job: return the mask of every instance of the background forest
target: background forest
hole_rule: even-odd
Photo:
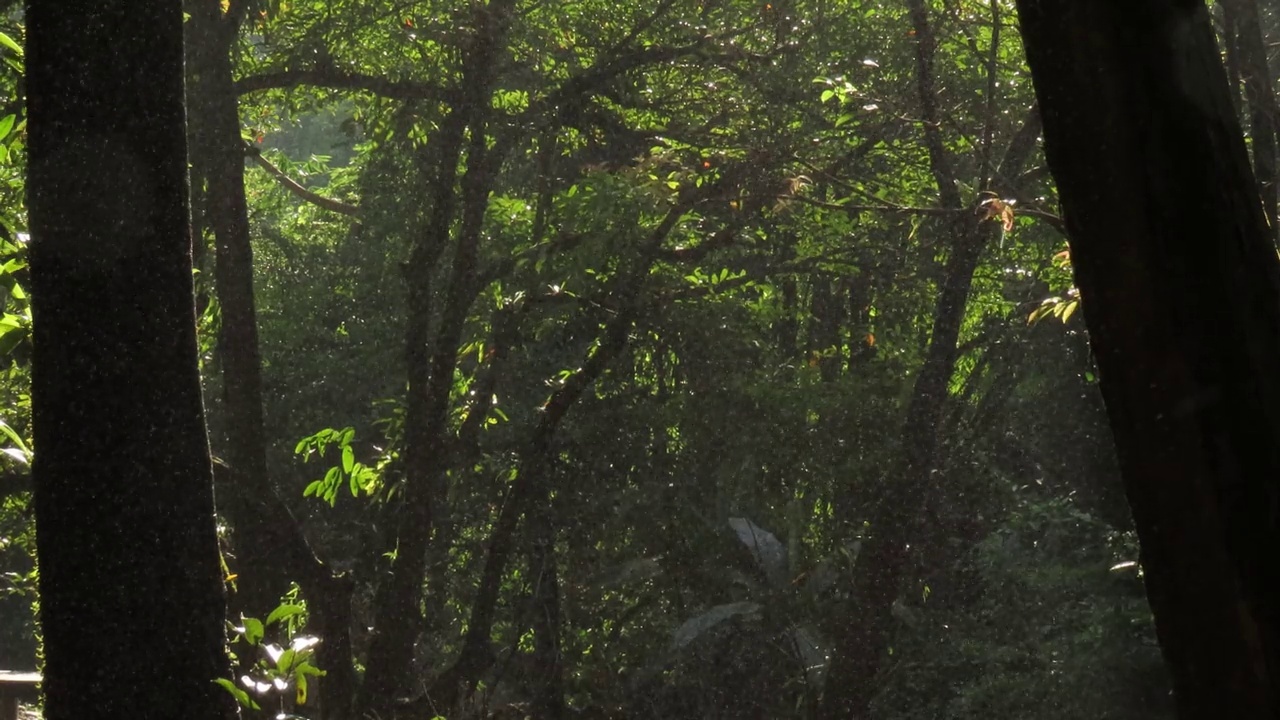
[[[309,717],[910,718],[1172,718],[1172,707],[1071,272],[1012,4],[1006,0],[657,0],[650,2],[187,0],[189,124],[201,351],[236,656],[256,704]],[[0,124],[0,498],[0,667],[37,666],[34,542],[29,505],[30,313],[26,294],[22,14],[10,9],[3,24]],[[1269,9],[1234,0],[1214,9],[1257,170],[1275,218],[1275,107],[1266,55],[1279,28]],[[255,644],[311,651],[307,637],[320,638],[310,661],[291,667]]]

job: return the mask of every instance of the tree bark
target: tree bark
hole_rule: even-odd
[[[560,720],[566,712],[563,678],[564,669],[561,638],[562,622],[556,541],[556,525],[549,494],[536,499],[540,512],[531,514],[529,525],[528,572],[532,587],[531,607],[534,638],[533,664],[535,675],[533,679],[533,705],[539,720]]]
[[[224,13],[217,0],[193,0],[186,3],[189,19],[188,58],[193,178],[204,180],[192,190],[204,212],[202,218],[214,235],[216,251],[214,281],[221,317],[217,348],[221,368],[227,437],[220,454],[230,468],[231,482],[222,503],[229,512],[235,532],[234,568],[238,576],[233,604],[247,616],[265,617],[288,588],[289,571],[278,555],[273,556],[267,535],[271,523],[245,507],[259,501],[258,492],[269,489],[258,335],[253,292],[252,257],[243,171],[237,98],[232,91],[231,50],[238,32],[235,17]]]
[[[868,718],[876,689],[876,679],[888,650],[894,625],[892,610],[916,555],[909,549],[925,533],[927,509],[939,498],[940,432],[949,395],[949,386],[959,352],[957,346],[973,278],[983,251],[999,229],[993,222],[966,208],[957,187],[952,161],[941,136],[933,69],[936,41],[925,0],[908,0],[909,15],[916,40],[916,71],[917,91],[924,123],[923,137],[942,206],[953,211],[952,219],[942,230],[950,241],[950,251],[939,285],[932,328],[923,364],[917,374],[902,429],[903,460],[884,487],[869,520],[872,536],[861,558],[850,605],[857,616],[840,619],[834,634],[836,645],[820,713],[825,718]],[[982,187],[1012,188],[1033,151],[1040,124],[1034,109],[1020,128],[1009,140],[998,163],[987,162]],[[995,113],[994,101],[987,108]]]
[[[34,327],[33,390],[34,479],[44,652],[45,718],[67,720],[123,713],[136,718],[223,719],[237,716],[233,697],[211,681],[230,676],[224,633],[225,604],[215,528],[211,464],[198,376],[191,255],[183,86],[183,20],[180,6],[163,0],[106,0],[96,3],[44,1],[28,4],[29,189]]]
[[[396,555],[389,574],[377,591],[375,629],[357,707],[381,713],[409,689],[414,645],[422,622],[423,581],[434,527],[440,524],[437,516],[446,497],[450,459],[455,443],[450,435],[448,413],[458,350],[469,310],[480,290],[477,253],[489,195],[503,156],[498,149],[488,147],[487,107],[499,55],[505,46],[514,0],[499,0],[478,11],[477,28],[465,64],[461,88],[433,146],[435,176],[429,228],[415,241],[407,268],[409,314],[406,332],[406,356],[409,386],[406,411],[404,504],[396,523]],[[453,256],[444,292],[431,292],[437,263],[453,237]],[[463,157],[467,168],[460,179],[457,170]],[[461,220],[456,233],[451,229],[460,208]],[[438,314],[436,333],[431,332],[433,317]]]
[[[1206,10],[1198,0],[1018,0],[1024,40],[1044,118],[1046,155],[1057,182],[1085,316],[1139,539],[1146,586],[1181,718],[1275,718],[1280,711],[1276,693],[1280,670],[1280,486],[1280,272]]]
[[[297,580],[310,604],[313,632],[323,640],[317,651],[317,664],[327,673],[319,689],[321,717],[345,717],[355,692],[356,680],[350,643],[351,581],[336,576],[313,554],[302,528],[271,482],[267,459],[261,364],[253,280],[253,258],[244,181],[244,157],[237,96],[234,90],[232,56],[244,3],[235,1],[224,12],[217,0],[188,0],[188,57],[192,176],[204,182],[192,188],[203,209],[203,220],[213,232],[216,246],[215,290],[222,315],[217,348],[221,369],[227,433],[224,455],[230,470],[222,507],[234,531],[234,569],[238,576],[233,606],[247,616],[263,618],[278,605],[291,580]]]
[[[1277,237],[1277,124],[1280,120],[1268,62],[1266,43],[1257,0],[1221,0],[1227,14],[1233,18],[1236,35],[1234,42],[1238,52],[1239,66],[1245,90],[1245,100],[1248,108],[1254,172],[1259,186],[1263,208],[1274,242]]]

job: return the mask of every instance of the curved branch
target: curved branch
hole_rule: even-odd
[[[293,194],[301,199],[324,209],[337,213],[353,217],[359,216],[359,207],[334,199],[322,196],[306,188],[291,178],[262,155],[260,149],[246,142],[245,146],[246,152],[258,166],[262,168]]]
[[[306,86],[337,90],[357,90],[392,99],[405,100],[441,100],[448,94],[441,86],[416,81],[394,80],[356,72],[349,72],[330,67],[308,69],[277,71],[248,76],[236,81],[235,88],[238,96],[271,89],[290,89]]]

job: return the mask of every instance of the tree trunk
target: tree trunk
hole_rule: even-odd
[[[1261,194],[1261,200],[1274,242],[1277,236],[1277,125],[1278,119],[1277,106],[1269,68],[1266,44],[1257,0],[1221,0],[1227,13],[1233,18],[1236,34],[1234,42],[1238,50],[1239,64],[1245,90],[1245,98],[1248,108],[1254,170]]]
[[[350,581],[337,577],[314,555],[297,520],[272,484],[268,471],[260,354],[253,281],[253,259],[244,184],[244,157],[237,98],[233,82],[232,53],[238,32],[237,3],[224,13],[217,0],[187,0],[188,61],[193,177],[204,181],[193,188],[216,242],[215,289],[222,317],[218,346],[227,428],[224,455],[231,470],[222,507],[234,531],[234,569],[238,576],[233,606],[245,615],[263,618],[277,606],[291,579],[298,581],[311,606],[311,631],[323,639],[317,651],[317,663],[327,673],[319,690],[322,717],[345,717],[355,691],[356,680],[350,644]]]
[[[529,578],[533,586],[531,601],[532,620],[531,625],[534,635],[534,650],[533,707],[539,720],[560,720],[565,713],[561,632],[562,624],[555,521],[549,495],[544,493],[534,504],[541,511],[530,514],[528,560]],[[543,483],[544,492],[549,483]]]
[[[831,277],[816,272],[811,278],[811,296],[809,326],[809,350],[818,366],[821,378],[825,382],[833,382],[841,371],[842,349],[840,330],[844,320],[842,313],[846,305],[838,295]]]
[[[183,18],[180,6],[161,0],[106,0],[96,3],[41,1],[27,6],[31,256],[34,313],[33,412],[35,498],[44,652],[45,718],[66,720],[124,714],[136,718],[212,720],[236,716],[234,700],[212,680],[231,675],[225,651],[223,588],[215,529],[211,465],[197,369],[183,98]]]
[[[1276,693],[1280,662],[1280,487],[1280,272],[1205,7],[1199,1],[1018,0],[1024,39],[1044,119],[1047,158],[1059,186],[1077,281],[1137,532],[1147,590],[1181,718],[1275,718],[1280,711]]]
[[[904,463],[884,485],[871,519],[872,539],[861,559],[851,605],[855,616],[842,618],[821,716],[829,718],[866,718],[876,689],[875,680],[889,646],[893,627],[892,606],[898,597],[913,555],[908,548],[925,524],[920,521],[927,504],[931,484],[938,482],[937,465],[940,426],[957,355],[957,342],[974,272],[991,233],[973,220],[961,219],[964,224],[954,229],[955,246],[948,261],[939,294],[931,338],[923,365],[917,375],[903,430]]]
[[[228,511],[235,531],[234,569],[238,576],[233,606],[248,616],[265,617],[288,588],[289,572],[278,555],[273,557],[267,531],[272,523],[244,506],[261,501],[258,494],[269,489],[262,401],[262,386],[256,316],[253,294],[252,257],[243,174],[244,165],[237,99],[234,92],[230,52],[238,31],[234,17],[224,13],[217,0],[192,0],[184,4],[189,15],[188,58],[193,178],[201,178],[205,184],[193,186],[193,195],[199,198],[204,220],[215,237],[215,289],[222,318],[217,347],[221,367],[227,438],[221,454],[230,468],[231,483],[221,505]]]
[[[381,713],[409,689],[415,640],[422,625],[423,582],[437,513],[445,498],[455,440],[450,434],[448,414],[457,356],[469,310],[480,291],[478,250],[491,190],[503,159],[501,151],[489,147],[488,109],[499,57],[505,48],[515,0],[496,0],[477,12],[475,32],[464,62],[462,87],[456,91],[456,102],[433,141],[436,167],[430,224],[423,236],[415,242],[407,269],[409,315],[406,333],[406,354],[409,386],[406,412],[404,505],[396,523],[398,545],[390,574],[377,591],[375,629],[357,707]],[[442,292],[431,293],[431,281],[442,253],[455,237],[448,281]],[[460,178],[457,172],[459,160],[465,157],[466,169]],[[439,316],[436,332],[431,334],[432,316]],[[457,215],[461,215],[456,233],[452,229]]]
[[[950,251],[939,286],[934,320],[923,364],[917,374],[902,431],[903,459],[884,485],[869,522],[872,536],[861,558],[849,605],[855,617],[841,618],[834,631],[835,648],[821,709],[823,718],[868,718],[876,689],[876,679],[889,648],[894,624],[892,610],[914,561],[910,546],[925,534],[927,509],[940,500],[940,434],[958,353],[957,346],[973,278],[982,254],[999,227],[966,207],[956,185],[952,161],[941,136],[933,69],[936,41],[925,0],[908,0],[909,14],[916,40],[916,81],[924,124],[923,137],[942,206],[956,211],[943,231],[950,242]],[[1016,190],[1016,180],[1033,152],[1040,125],[1034,108],[1018,131],[1008,141],[999,163],[987,163],[989,176],[983,178],[982,189]]]

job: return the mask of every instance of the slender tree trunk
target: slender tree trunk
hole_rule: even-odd
[[[798,289],[796,279],[792,276],[787,276],[781,280],[780,292],[783,316],[775,324],[776,338],[775,342],[783,357],[790,360],[796,357],[797,353],[798,325],[796,318],[798,299]],[[784,251],[784,256],[794,255],[789,251]]]
[[[894,623],[891,610],[898,597],[908,568],[913,564],[910,544],[925,524],[920,521],[928,501],[930,484],[938,482],[936,462],[938,454],[939,432],[957,354],[956,345],[974,271],[991,232],[970,219],[962,219],[966,225],[954,230],[955,243],[938,296],[932,335],[924,363],[917,375],[903,431],[904,464],[883,487],[871,520],[872,539],[859,561],[859,575],[851,605],[856,615],[840,622],[843,629],[832,665],[823,706],[823,718],[866,718],[876,689],[875,681],[889,644]]]
[[[448,413],[458,349],[469,310],[479,291],[477,253],[489,196],[502,156],[488,147],[486,114],[498,56],[505,47],[514,0],[499,0],[479,10],[476,32],[464,65],[464,87],[458,90],[455,104],[434,141],[435,171],[431,225],[415,243],[407,268],[409,314],[406,332],[406,354],[409,385],[406,418],[405,463],[407,476],[404,503],[396,523],[397,547],[390,575],[379,587],[375,601],[375,629],[357,707],[383,713],[408,690],[413,667],[413,646],[422,625],[423,581],[438,513],[445,498],[454,440],[450,435]],[[442,292],[433,292],[432,279],[437,274],[436,266],[451,238],[456,238],[447,283]],[[458,178],[458,164],[465,157],[466,172]],[[460,210],[461,219],[456,233],[451,229]],[[431,330],[438,303],[438,321],[434,335]]]
[[[183,20],[180,6],[161,0],[104,0],[98,3],[32,1],[26,10],[30,162],[31,272],[34,310],[33,407],[35,501],[45,662],[45,718],[68,720],[123,714],[136,718],[216,720],[237,715],[232,696],[211,681],[230,676],[224,633],[225,605],[215,529],[211,466],[197,366],[183,95]],[[143,647],[146,661],[118,660]]]
[[[619,310],[606,327],[595,350],[579,370],[562,383],[542,407],[538,420],[520,455],[520,469],[503,504],[491,535],[479,584],[458,659],[434,681],[424,697],[402,708],[403,717],[413,717],[424,705],[445,712],[452,710],[462,696],[470,691],[495,660],[490,643],[502,576],[513,553],[519,523],[530,512],[545,511],[545,499],[550,497],[549,477],[554,465],[554,439],[563,418],[585,391],[589,389],[614,359],[626,350],[647,274],[664,240],[689,208],[687,203],[671,209],[645,241],[635,271],[620,277],[613,292]]]
[[[924,123],[923,136],[942,206],[958,211],[945,231],[952,242],[938,293],[932,330],[924,362],[917,375],[902,431],[903,462],[884,485],[871,516],[871,538],[862,555],[850,605],[857,617],[840,619],[835,632],[836,646],[820,714],[826,719],[867,718],[876,689],[876,678],[889,648],[894,624],[892,609],[902,590],[907,574],[916,561],[910,547],[924,531],[929,505],[938,501],[942,421],[958,354],[957,344],[973,278],[982,252],[999,230],[995,224],[965,210],[954,179],[952,160],[944,145],[936,102],[933,67],[936,41],[925,0],[908,0],[909,16],[916,39],[916,69],[917,91]],[[1038,116],[1033,112],[1010,140],[1000,161],[987,169],[989,185],[1011,189],[1034,150],[1039,128]]]
[[[1046,154],[1059,187],[1077,281],[1139,540],[1146,586],[1181,718],[1274,718],[1280,713],[1277,692],[1280,669],[1280,485],[1280,266],[1269,234],[1205,6],[1197,1],[1018,0],[1024,40],[1044,118]]]
[[[215,290],[222,318],[217,347],[222,373],[222,387],[226,416],[226,441],[221,453],[230,468],[231,483],[223,500],[236,533],[234,564],[238,577],[233,605],[248,616],[265,617],[288,588],[289,570],[269,549],[266,526],[272,523],[246,507],[260,501],[255,492],[269,488],[265,442],[259,345],[253,292],[252,259],[245,192],[237,98],[234,92],[230,52],[238,31],[235,17],[224,13],[217,0],[191,0],[185,4],[189,17],[189,58],[193,177],[203,178],[205,186],[192,188],[204,210],[203,217],[215,237]]]
[[[846,313],[848,320],[849,337],[848,360],[848,372],[852,373],[876,354],[876,348],[870,314],[872,289],[868,271],[863,269],[858,276],[847,278],[848,305]]]
[[[841,347],[840,328],[844,319],[842,314],[846,304],[840,301],[832,279],[828,276],[821,274],[814,274],[811,280],[811,298],[809,328],[809,352],[818,354],[817,361],[821,378],[825,382],[830,382],[836,379],[841,368]]]
[[[1222,11],[1222,36],[1224,43],[1225,68],[1227,73],[1233,107],[1238,113],[1244,102],[1239,91],[1242,81],[1241,55],[1239,47],[1239,20],[1236,13],[1236,4],[1219,2],[1218,6]]]
[[[1235,18],[1236,36],[1234,40],[1238,53],[1248,112],[1254,171],[1259,187],[1263,209],[1271,230],[1273,241],[1278,237],[1277,198],[1277,124],[1280,120],[1268,62],[1266,42],[1257,0],[1221,0],[1229,14]]]
[[[561,649],[561,630],[562,626],[559,579],[555,547],[556,535],[548,493],[534,502],[542,511],[532,515],[528,553],[530,581],[533,585],[531,602],[532,620],[531,624],[534,634],[534,703],[536,716],[541,720],[560,720],[566,713],[563,682],[563,659]]]
[[[312,630],[323,640],[317,652],[317,664],[328,673],[320,684],[319,700],[324,717],[345,717],[356,683],[350,643],[350,581],[336,576],[314,555],[299,524],[271,482],[268,470],[260,353],[253,282],[253,260],[244,183],[244,164],[238,106],[233,81],[232,54],[244,3],[234,2],[225,13],[217,0],[187,0],[189,60],[193,176],[205,182],[194,188],[216,242],[215,288],[222,319],[217,349],[221,367],[227,433],[224,455],[230,469],[230,482],[225,485],[224,510],[235,532],[233,567],[239,575],[233,605],[246,615],[262,618],[278,605],[291,580],[296,580],[311,603]]]

